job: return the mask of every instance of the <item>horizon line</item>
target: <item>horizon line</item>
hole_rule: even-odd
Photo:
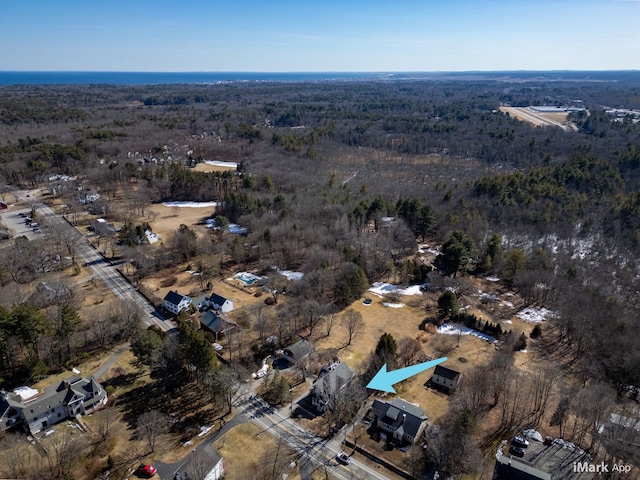
[[[636,69],[506,69],[502,70],[498,69],[484,70],[475,69],[467,70],[305,70],[293,70],[271,71],[249,70],[186,70],[174,71],[152,70],[0,70],[0,74],[5,73],[142,73],[183,74],[187,73],[218,74],[236,73],[249,74],[323,74],[331,73],[346,74],[430,74],[457,73],[526,73],[549,72],[640,72],[640,68]]]

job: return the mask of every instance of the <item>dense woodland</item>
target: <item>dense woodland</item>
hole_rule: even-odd
[[[322,317],[342,309],[361,296],[371,282],[390,279],[405,284],[426,282],[433,267],[412,260],[417,238],[443,245],[435,266],[444,276],[460,280],[469,275],[497,275],[529,303],[559,312],[550,330],[568,368],[585,382],[608,386],[622,398],[640,385],[640,124],[631,116],[616,119],[605,112],[606,108],[640,109],[640,76],[622,72],[618,78],[541,81],[536,78],[419,80],[148,86],[20,86],[0,88],[0,197],[12,189],[48,186],[54,174],[79,175],[85,187],[98,191],[106,202],[101,213],[127,224],[126,232],[135,232],[135,225],[126,223],[153,202],[171,200],[220,201],[219,222],[233,221],[248,228],[247,236],[198,238],[185,225],[151,258],[132,241],[120,239],[135,264],[137,279],[178,262],[195,261],[205,281],[232,265],[268,272],[273,265],[306,273],[304,279],[290,287],[277,334],[284,344],[303,329],[312,332]],[[123,307],[117,324],[104,333],[96,320],[89,322],[82,340],[69,341],[82,330],[71,301],[53,302],[42,311],[4,298],[0,313],[0,382],[7,388],[61,367],[85,350],[135,335],[128,327],[138,314]],[[65,267],[36,253],[23,255],[30,245],[3,243],[0,281],[3,286],[23,284],[45,276],[48,270]],[[577,131],[535,127],[498,111],[499,105],[567,105],[578,100],[589,111],[572,114]],[[238,173],[199,173],[190,167],[205,159],[238,162]],[[41,249],[72,257],[73,246],[52,235]],[[73,201],[76,191],[57,190],[72,210],[87,208]],[[126,209],[109,212],[109,201],[123,195]],[[51,349],[53,339],[62,340],[66,348]],[[468,428],[460,418],[451,431]]]

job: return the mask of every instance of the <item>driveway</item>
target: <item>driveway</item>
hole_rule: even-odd
[[[234,427],[248,421],[243,415],[236,415],[228,422],[223,425],[220,429],[199,445],[192,449],[185,448],[185,456],[180,460],[171,464],[157,463],[155,465],[157,469],[159,477],[164,480],[174,480],[175,475],[189,460],[189,456],[197,452],[213,448],[212,444]]]

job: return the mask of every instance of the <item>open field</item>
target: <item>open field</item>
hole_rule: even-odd
[[[194,168],[195,171],[207,173],[212,172],[237,171],[237,166],[227,165],[223,164],[226,162],[221,162],[218,164],[198,163]],[[225,163],[230,163],[229,161]]]
[[[257,478],[256,473],[273,465],[271,455],[277,447],[277,442],[274,437],[262,431],[256,426],[252,424],[243,424],[234,428],[213,444],[224,459],[225,471],[225,480],[243,480],[247,478]],[[296,480],[300,479],[298,466],[287,469],[288,479]],[[285,451],[284,455],[289,461],[297,460],[291,451],[283,447]],[[314,472],[313,479],[325,478],[318,473]]]
[[[567,113],[551,113],[534,111],[529,107],[508,107],[502,106],[499,110],[519,120],[528,122],[536,126],[553,126],[561,128],[566,131],[576,130],[576,128],[573,124],[567,123]]]
[[[151,227],[154,232],[162,236],[162,241],[166,241],[172,232],[175,232],[181,224],[185,224],[194,230],[199,236],[208,235],[211,231],[204,225],[204,220],[214,213],[215,207],[198,208],[180,207],[171,207],[160,204],[152,204],[148,209],[147,217],[154,219],[149,222]]]

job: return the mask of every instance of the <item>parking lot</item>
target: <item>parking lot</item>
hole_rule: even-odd
[[[27,209],[8,211],[4,211],[0,216],[0,221],[7,227],[14,238],[20,236],[25,236],[30,240],[34,240],[40,238],[42,238],[43,234],[39,227],[33,228],[27,224],[27,220],[31,211],[28,207]]]

